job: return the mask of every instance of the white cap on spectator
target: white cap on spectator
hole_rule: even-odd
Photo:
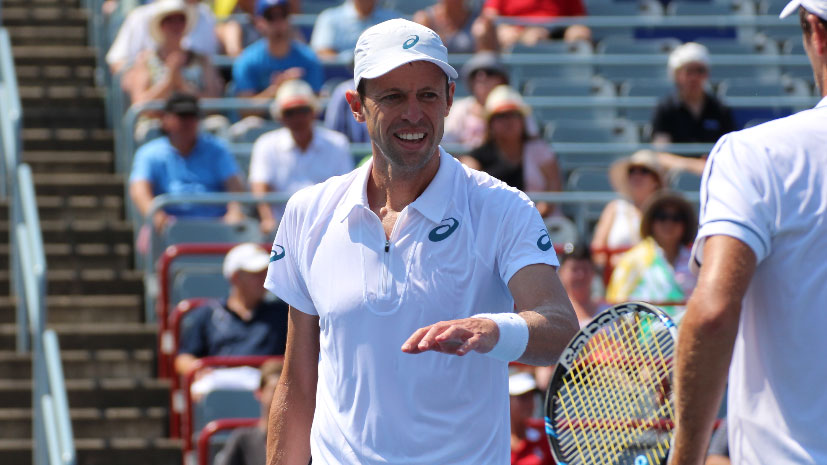
[[[254,243],[242,243],[232,248],[225,257],[223,264],[223,274],[225,278],[230,279],[238,270],[255,273],[265,270],[269,265],[269,255],[267,251],[259,245]]]
[[[311,86],[305,81],[298,79],[293,79],[283,82],[278,88],[274,102],[271,108],[274,118],[280,117],[284,111],[292,108],[303,107],[308,107],[312,109],[315,115],[319,109],[319,102]]]
[[[509,376],[509,396],[518,396],[537,389],[537,385],[534,377],[531,373],[525,372],[517,372]]]
[[[704,66],[709,67],[709,53],[707,48],[700,44],[693,42],[689,42],[675,48],[669,56],[668,63],[668,67],[669,75],[674,79],[675,72],[680,68],[690,63],[702,63]]]
[[[802,7],[809,12],[827,21],[827,0],[791,0],[785,7],[779,15],[780,18],[784,18],[792,14],[797,11],[799,7]]]
[[[371,79],[379,77],[405,64],[416,61],[428,61],[440,67],[452,81],[458,77],[457,71],[448,63],[448,53],[440,38],[433,30],[414,22],[403,19],[392,19],[370,27],[361,34],[357,42],[354,52],[354,79],[357,89],[362,78]]]
[[[527,105],[518,91],[507,85],[503,84],[495,87],[491,91],[486,99],[485,106],[485,114],[488,119],[494,114],[512,111],[517,111],[521,113],[525,116],[530,116],[531,112],[531,108]]]
[[[172,14],[184,14],[186,18],[186,25],[183,35],[186,35],[194,26],[198,19],[196,10],[190,6],[183,0],[158,0],[153,5],[153,15],[150,21],[149,28],[150,35],[157,44],[161,44],[164,39],[161,29],[161,23],[163,19]]]

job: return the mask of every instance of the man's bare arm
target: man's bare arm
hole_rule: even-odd
[[[756,267],[756,258],[754,253],[744,242],[728,236],[713,236],[706,239],[703,252],[703,262],[697,286],[688,303],[687,311],[680,325],[677,353],[676,380],[676,403],[677,427],[671,461],[671,465],[699,465],[703,463],[716,413],[725,389],[727,375],[739,322],[742,300]]]
[[[554,267],[542,264],[535,264],[523,268],[514,274],[508,284],[518,310],[518,315],[527,321],[529,332],[529,339],[526,349],[518,361],[535,365],[549,365],[556,362],[560,354],[579,327],[574,311]],[[466,318],[458,320],[444,321],[430,325],[415,331],[402,347],[403,352],[414,354],[431,350],[463,356],[472,350],[483,353],[491,351],[499,340],[499,329],[494,321],[484,318]]]
[[[267,465],[306,465],[310,460],[310,433],[315,407],[315,398],[318,375],[319,341],[319,318],[289,307],[288,334],[284,368],[275,392],[269,415],[267,442]]]

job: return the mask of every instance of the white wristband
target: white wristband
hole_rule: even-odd
[[[495,322],[499,329],[499,338],[497,343],[492,350],[484,354],[493,358],[507,362],[515,361],[522,356],[526,349],[529,337],[529,332],[527,322],[521,317],[514,313],[484,313],[473,315],[472,318],[484,318],[489,319]]]

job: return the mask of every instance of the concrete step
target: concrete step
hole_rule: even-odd
[[[22,46],[35,45],[67,45],[86,46],[88,40],[86,28],[82,26],[24,26],[10,26],[7,28],[10,35],[11,43]],[[59,8],[60,4],[53,4],[51,8]]]
[[[86,11],[77,7],[73,4],[61,4],[58,3],[50,5],[36,5],[6,6],[4,3],[3,12],[3,22],[4,26],[67,26],[78,27],[85,26],[88,22],[88,15]],[[18,56],[17,52],[13,52],[15,56]]]
[[[132,267],[133,259],[133,252],[131,244],[118,244],[114,245],[100,244],[79,244],[75,245],[64,243],[51,243],[47,242],[43,245],[46,256],[46,261],[50,270],[78,270],[88,268],[98,268],[127,269]],[[4,243],[0,245],[0,268],[7,268],[9,264],[9,256],[11,245]]]
[[[114,195],[97,197],[93,195],[57,196],[44,196],[38,195],[36,200],[38,207],[40,218],[44,220],[121,220],[124,216],[124,210],[123,197]]]
[[[58,334],[61,350],[105,350],[109,349],[132,350],[154,350],[157,345],[157,325],[153,324],[128,323],[108,324],[103,323],[69,324],[50,324]],[[15,346],[16,324],[1,324],[0,329],[0,350],[13,350]]]
[[[74,438],[103,438],[107,439],[132,437],[141,438],[159,438],[166,435],[166,429],[167,409],[160,407],[154,407],[146,409],[130,408],[108,408],[104,409],[88,408],[70,408]],[[4,431],[3,439],[22,439],[31,437],[32,415],[31,409],[17,408],[5,408],[0,410],[0,430]]]
[[[55,295],[94,295],[129,294],[137,295],[143,293],[142,272],[128,269],[121,270],[103,269],[55,270],[50,269],[47,274],[47,288],[49,293]],[[0,270],[0,289],[9,289],[9,275],[7,270]]]
[[[28,163],[35,174],[68,173],[82,173],[92,175],[108,174],[112,172],[114,155],[111,151],[27,151],[23,151],[23,162]]]
[[[102,105],[103,101],[96,97],[89,98],[73,97],[71,98],[59,98],[53,99],[54,105],[60,105],[61,111],[55,111],[53,107],[46,106],[44,102],[49,99],[34,100],[29,98],[22,100],[23,110],[23,127],[44,128],[73,128],[104,127],[106,123],[105,110]],[[79,86],[65,86],[74,88]]]
[[[64,373],[67,380],[113,378],[121,378],[133,381],[138,379],[145,380],[152,378],[155,374],[156,368],[154,351],[146,348],[136,350],[62,350],[61,355]],[[19,354],[14,351],[0,351],[0,383],[15,380],[30,382],[32,374],[31,369],[31,354]],[[4,398],[0,397],[0,403],[4,402]]]
[[[86,129],[73,128],[69,129],[35,128],[22,128],[22,138],[24,150],[43,151],[55,151],[59,150],[72,151],[111,151],[114,146],[113,134],[111,130],[94,128]]]
[[[104,409],[121,408],[139,409],[144,410],[155,408],[165,408],[169,402],[169,381],[149,378],[145,379],[129,379],[105,378],[103,379],[67,379],[66,384],[68,405],[73,409],[84,408]],[[9,408],[18,408],[31,405],[32,393],[32,383],[31,379],[18,380],[0,380],[0,409]]]
[[[52,65],[47,62],[42,63],[26,64],[20,64],[15,66],[16,73],[18,81],[27,85],[82,85],[89,86],[94,85],[95,71],[94,66],[90,65],[83,66],[83,65],[70,66],[66,65]]]
[[[125,183],[124,176],[119,174],[81,173],[51,173],[45,174],[37,173],[32,176],[35,184],[35,191],[38,196],[120,196],[124,195]]]
[[[144,317],[143,299],[142,295],[48,295],[46,305],[49,323],[75,323],[84,322],[107,323],[138,323],[143,321]],[[0,300],[0,323],[15,323],[16,297],[2,296]]]
[[[88,465],[180,465],[182,461],[182,441],[165,438],[115,438],[111,439],[76,439],[75,446],[78,460],[77,464]],[[32,465],[32,439],[0,439],[0,463],[18,465]]]
[[[69,219],[48,220],[41,217],[41,229],[45,243],[88,244],[106,244],[111,246],[117,244],[131,244],[133,240],[133,228],[131,223],[124,220],[107,220],[93,219],[89,220]],[[9,241],[9,230],[7,221],[0,221],[0,243]],[[7,212],[0,208],[0,216],[7,217]]]

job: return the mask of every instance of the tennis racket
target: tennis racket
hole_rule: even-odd
[[[602,312],[578,332],[561,355],[547,392],[545,408],[545,428],[554,456],[559,464],[574,465],[654,465],[665,463],[672,436],[674,414],[672,388],[673,360],[677,334],[675,325],[665,312],[654,306],[638,301],[614,306]]]

